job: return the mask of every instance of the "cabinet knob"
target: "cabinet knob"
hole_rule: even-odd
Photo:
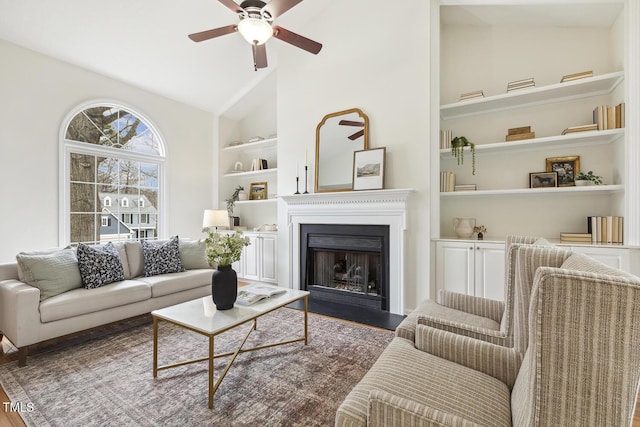
[[[473,247],[469,247],[469,250],[473,250]]]

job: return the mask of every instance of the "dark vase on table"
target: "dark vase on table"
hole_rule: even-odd
[[[219,266],[213,273],[212,278],[212,297],[217,309],[222,310],[232,309],[237,298],[237,275],[230,265]]]

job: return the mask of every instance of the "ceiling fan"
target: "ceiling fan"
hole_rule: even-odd
[[[346,120],[342,119],[344,120],[340,120],[339,125],[348,126],[364,127],[364,122],[353,121],[349,120]],[[348,137],[352,141],[364,135],[364,129],[362,129],[353,134]]]
[[[273,21],[278,17],[302,1],[303,0],[272,0],[268,3],[258,0],[245,0],[239,5],[232,0],[218,0],[225,6],[237,14],[240,19],[239,23],[191,34],[187,37],[196,42],[200,42],[238,31],[252,46],[254,65],[255,70],[267,67],[267,62],[265,42],[272,36],[315,55],[321,50],[322,44],[314,41],[290,31],[277,25],[273,25]]]

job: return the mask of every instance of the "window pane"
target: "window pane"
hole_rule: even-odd
[[[95,178],[95,157],[90,155],[86,155],[75,153],[70,153],[70,180],[80,182],[94,182]]]
[[[117,159],[112,158],[98,157],[97,159],[98,165],[97,169],[98,173],[98,177],[97,182],[103,184],[107,184],[111,185],[110,191],[116,189],[118,184],[119,163]]]
[[[144,188],[140,190],[141,196],[144,200],[144,208],[141,208],[140,211],[146,213],[157,213],[158,201],[158,189],[152,189]]]
[[[130,187],[139,185],[139,162],[135,161],[127,160],[119,160],[119,179],[118,183],[120,187],[126,186]]]
[[[140,165],[140,187],[148,187],[157,188],[158,186],[159,166],[158,164],[142,163]]]
[[[95,192],[95,186],[91,184],[70,183],[70,212],[94,212],[96,211],[94,190]]]
[[[78,242],[86,242],[90,243],[96,241],[95,236],[99,234],[100,218],[101,217],[94,214],[70,214],[70,232],[71,242],[77,243]]]

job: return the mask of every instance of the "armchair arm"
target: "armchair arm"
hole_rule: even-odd
[[[380,390],[372,390],[369,395],[369,400],[367,422],[368,427],[408,426],[417,427],[477,427],[477,424],[458,416],[434,409],[414,401],[396,396]]]
[[[513,338],[508,336],[502,331],[496,328],[478,326],[458,321],[429,316],[423,314],[418,316],[416,323],[418,325],[423,325],[460,335],[502,346],[508,347],[512,347]],[[414,341],[416,339],[414,335]]]
[[[15,279],[6,280],[0,281],[0,332],[6,336],[16,347],[22,347],[39,341],[38,336],[40,321],[40,314],[39,310],[40,298],[40,290]]]
[[[438,303],[447,307],[479,316],[489,318],[500,323],[504,312],[504,303],[500,301],[452,292],[445,290],[440,290],[438,294]]]
[[[416,331],[416,347],[420,350],[487,374],[503,382],[511,389],[514,385],[522,360],[522,355],[513,348],[509,348],[434,328],[418,323]]]

